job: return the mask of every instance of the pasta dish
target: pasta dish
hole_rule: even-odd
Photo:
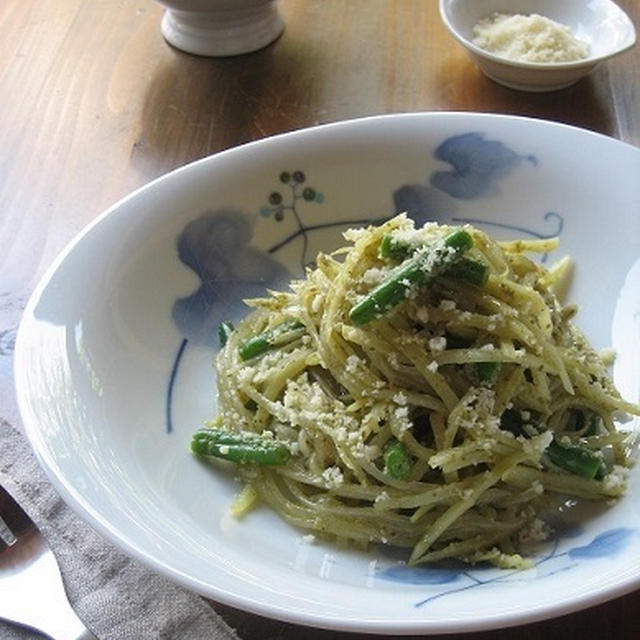
[[[430,223],[418,229],[403,213],[381,225],[345,232],[348,245],[329,255],[321,254],[304,279],[291,282],[290,290],[247,301],[252,310],[236,327],[226,324],[219,329],[223,346],[217,358],[218,414],[214,420],[194,434],[191,448],[196,455],[231,460],[245,485],[231,509],[241,515],[259,499],[305,533],[360,547],[381,543],[406,548],[410,565],[452,559],[511,567],[526,566],[522,545],[545,537],[547,529],[539,514],[562,496],[608,501],[623,495],[629,458],[629,437],[615,425],[626,414],[640,415],[640,408],[620,397],[608,375],[606,363],[572,322],[577,308],[560,304],[555,292],[569,268],[566,259],[547,269],[528,256],[555,250],[557,239],[498,242],[474,226],[447,226]]]

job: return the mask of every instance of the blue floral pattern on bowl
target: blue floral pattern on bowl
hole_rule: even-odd
[[[327,228],[356,226],[380,221],[368,217],[336,221],[330,219],[306,223],[304,207],[322,205],[326,200],[324,193],[310,183],[306,172],[301,169],[281,170],[276,184],[259,211],[260,217],[272,219],[276,225],[291,215],[296,223],[294,232],[288,232],[264,252],[253,247],[255,217],[239,211],[226,209],[205,212],[185,226],[177,241],[178,256],[185,266],[195,272],[201,283],[196,292],[176,301],[172,311],[174,320],[184,337],[177,349],[174,364],[169,376],[166,405],[166,431],[172,432],[172,398],[177,372],[189,341],[215,347],[218,324],[244,312],[243,299],[262,295],[265,291],[304,273],[305,267],[312,264],[308,252],[310,235]],[[488,139],[480,132],[468,132],[445,139],[433,152],[434,158],[448,164],[450,168],[433,171],[426,178],[426,184],[402,184],[392,193],[396,213],[406,212],[420,225],[428,221],[453,224],[470,223],[480,226],[497,227],[538,238],[552,237],[561,234],[563,227],[563,217],[555,212],[542,212],[540,224],[529,228],[515,227],[507,222],[490,222],[457,216],[455,210],[455,200],[469,201],[489,196],[498,188],[501,181],[525,162],[535,166],[539,162],[533,155],[521,156],[499,141]],[[298,274],[291,274],[274,256],[298,238],[301,242]]]

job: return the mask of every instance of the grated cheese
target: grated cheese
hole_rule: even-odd
[[[536,13],[529,15],[496,13],[491,16],[480,20],[473,29],[473,43],[484,50],[512,60],[537,63],[558,63],[575,61],[586,58],[589,53],[589,45],[575,37],[569,27]]]
[[[619,465],[614,465],[610,472],[605,477],[603,480],[603,485],[607,491],[616,494],[624,491],[626,487],[626,482],[628,475],[628,469]]]
[[[355,373],[359,364],[362,363],[360,358],[354,354],[352,354],[346,359],[345,366],[347,372],[351,373]]]
[[[442,299],[439,306],[443,311],[451,311],[456,309],[456,302],[453,300],[446,299]]]
[[[521,544],[533,544],[543,542],[549,539],[552,531],[548,524],[539,518],[535,518],[518,533],[518,539]]]
[[[407,397],[403,392],[399,391],[400,392],[395,393],[393,397],[394,402],[399,405],[403,406],[406,405],[408,401]]]
[[[322,477],[330,487],[337,487],[341,485],[344,481],[344,477],[342,472],[340,468],[336,466],[332,466],[325,469],[322,473]]]
[[[426,325],[429,321],[429,312],[427,307],[422,306],[417,308],[416,315],[417,320]]]
[[[428,343],[430,351],[444,351],[447,345],[446,338],[442,336],[438,336],[440,337],[435,337],[430,339]]]

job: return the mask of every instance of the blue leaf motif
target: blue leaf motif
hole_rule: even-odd
[[[290,279],[289,271],[265,252],[251,246],[253,235],[253,219],[239,212],[231,210],[217,210],[204,213],[185,226],[177,241],[178,256],[182,263],[194,271],[200,281],[200,286],[195,292],[175,302],[172,312],[174,321],[186,338],[200,343],[215,344],[217,327],[221,322],[246,313],[247,309],[242,299],[263,295],[267,287],[273,287]]]
[[[488,139],[480,132],[468,132],[445,139],[433,152],[435,158],[450,165],[449,169],[435,171],[429,176],[424,184],[404,184],[394,191],[393,195],[396,212],[407,212],[420,226],[428,221],[436,221],[442,224],[454,224],[460,201],[468,201],[487,196],[497,191],[499,182],[525,161],[535,166],[537,162],[535,156],[518,154],[501,141]]]
[[[456,211],[457,206],[451,197],[432,187],[419,184],[406,184],[395,190],[393,196],[396,213],[406,212],[420,226],[429,221],[436,221],[442,224],[451,224],[452,213]]]
[[[572,548],[568,553],[568,556],[573,559],[582,558],[600,558],[616,554],[624,548],[628,542],[629,538],[637,532],[633,529],[627,528],[615,528],[607,531],[597,536],[587,545]]]
[[[447,138],[435,151],[435,157],[450,164],[451,170],[434,172],[431,178],[431,185],[456,198],[469,200],[490,194],[495,190],[495,183],[520,164],[525,159],[535,165],[537,161],[533,156],[524,157],[518,154],[499,141],[486,139],[481,133],[471,132]]]
[[[392,582],[407,584],[418,584],[422,585],[431,584],[447,584],[456,581],[465,572],[455,569],[442,569],[411,567],[404,565],[398,565],[384,569],[379,572],[378,576]]]

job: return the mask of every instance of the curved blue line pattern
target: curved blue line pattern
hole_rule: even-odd
[[[196,274],[201,283],[195,291],[175,301],[172,311],[173,321],[187,341],[214,347],[217,328],[220,323],[245,312],[244,299],[262,295],[266,289],[290,280],[292,274],[273,257],[292,242],[300,240],[300,275],[311,263],[307,253],[310,233],[331,227],[344,227],[381,221],[364,217],[360,219],[305,223],[303,207],[325,203],[325,195],[309,182],[305,170],[281,170],[278,184],[266,197],[266,202],[258,211],[260,217],[272,219],[276,224],[291,217],[296,227],[266,251],[257,250],[253,245],[256,215],[226,208],[204,212],[185,227],[177,239],[177,253],[182,263]],[[502,142],[488,139],[480,132],[468,132],[447,138],[431,153],[437,160],[447,163],[450,168],[434,171],[422,185],[408,184],[399,186],[392,195],[397,213],[405,211],[419,224],[429,221],[458,223],[464,219],[454,217],[456,200],[471,200],[495,193],[500,181],[525,162],[536,166],[536,157],[517,154]],[[175,381],[181,360],[187,347],[186,342],[178,351],[170,373],[166,402],[167,432],[172,432],[171,407]],[[544,214],[544,221],[552,223],[553,227],[545,231],[518,228],[519,232],[538,237],[557,235],[562,229],[563,222],[560,213],[551,212]],[[509,224],[491,223],[509,229]]]
[[[189,341],[185,338],[181,342],[175,357],[173,366],[169,378],[167,389],[165,408],[166,416],[166,429],[167,433],[171,433],[173,430],[173,421],[172,417],[173,409],[172,403],[173,399],[173,393],[181,360],[185,349]]]
[[[491,584],[532,580],[517,570],[502,570],[487,566],[470,569],[468,566],[455,564],[448,566],[410,567],[398,564],[379,570],[376,575],[382,580],[395,583],[426,586],[447,585],[447,588],[432,592],[426,597],[414,603],[414,607],[422,607],[446,596]],[[540,580],[571,569],[576,565],[578,560],[585,561],[613,556],[623,551],[634,536],[638,536],[638,531],[630,528],[614,528],[601,533],[585,545],[576,546],[564,551],[559,550],[560,536],[552,542],[550,551],[534,560],[536,571],[535,580]]]
[[[329,220],[307,224],[304,219],[304,207],[324,204],[326,199],[324,194],[308,182],[307,172],[298,169],[280,171],[278,184],[266,197],[267,202],[258,211],[260,217],[274,220],[276,224],[288,218],[294,221],[295,228],[264,252],[253,246],[256,215],[230,209],[206,211],[186,225],[177,240],[178,257],[185,266],[195,273],[200,283],[195,291],[177,300],[172,309],[173,320],[186,341],[178,350],[170,372],[166,403],[166,432],[172,432],[172,397],[180,363],[189,341],[214,347],[218,324],[245,312],[244,299],[263,295],[266,288],[272,288],[291,279],[292,274],[273,257],[290,243],[300,240],[300,275],[311,262],[307,254],[310,233],[331,227],[344,227],[381,221],[365,217],[353,220]],[[454,222],[455,200],[472,200],[495,192],[497,184],[523,163],[537,164],[536,157],[517,154],[502,142],[488,139],[480,132],[469,132],[447,138],[431,153],[437,160],[447,163],[450,168],[435,171],[427,177],[424,185],[400,185],[392,195],[397,213],[405,211],[419,224],[429,221]],[[555,225],[546,232],[524,229],[518,230],[536,237],[547,237],[558,234],[562,229],[562,217],[557,213],[546,213],[543,219]],[[502,228],[510,228],[506,221]]]
[[[267,202],[260,207],[258,215],[278,223],[288,218],[294,222],[294,231],[289,227],[283,238],[264,252],[253,247],[256,214],[229,209],[204,212],[184,228],[177,241],[178,258],[200,279],[200,285],[196,291],[176,301],[172,312],[175,323],[188,340],[210,345],[219,323],[242,311],[244,298],[262,295],[265,289],[290,279],[292,275],[273,257],[291,242],[300,240],[300,274],[310,262],[306,254],[310,233],[333,226],[350,226],[372,222],[370,218],[337,221],[327,220],[307,224],[304,219],[304,207],[321,205],[326,201],[325,195],[310,183],[304,170],[280,171],[278,184],[266,197]],[[393,194],[396,212],[406,211],[420,224],[428,221],[449,222],[466,220],[452,217],[455,200],[472,200],[489,195],[497,190],[499,182],[524,163],[537,164],[536,157],[519,155],[500,141],[488,139],[480,132],[469,132],[445,139],[431,154],[437,159],[448,164],[450,168],[434,170],[423,185],[400,185]],[[517,231],[538,237],[557,235],[562,229],[562,216],[556,212],[547,212],[543,217],[549,228],[542,231],[517,227]],[[489,223],[474,219],[474,223],[516,229],[507,223]]]

